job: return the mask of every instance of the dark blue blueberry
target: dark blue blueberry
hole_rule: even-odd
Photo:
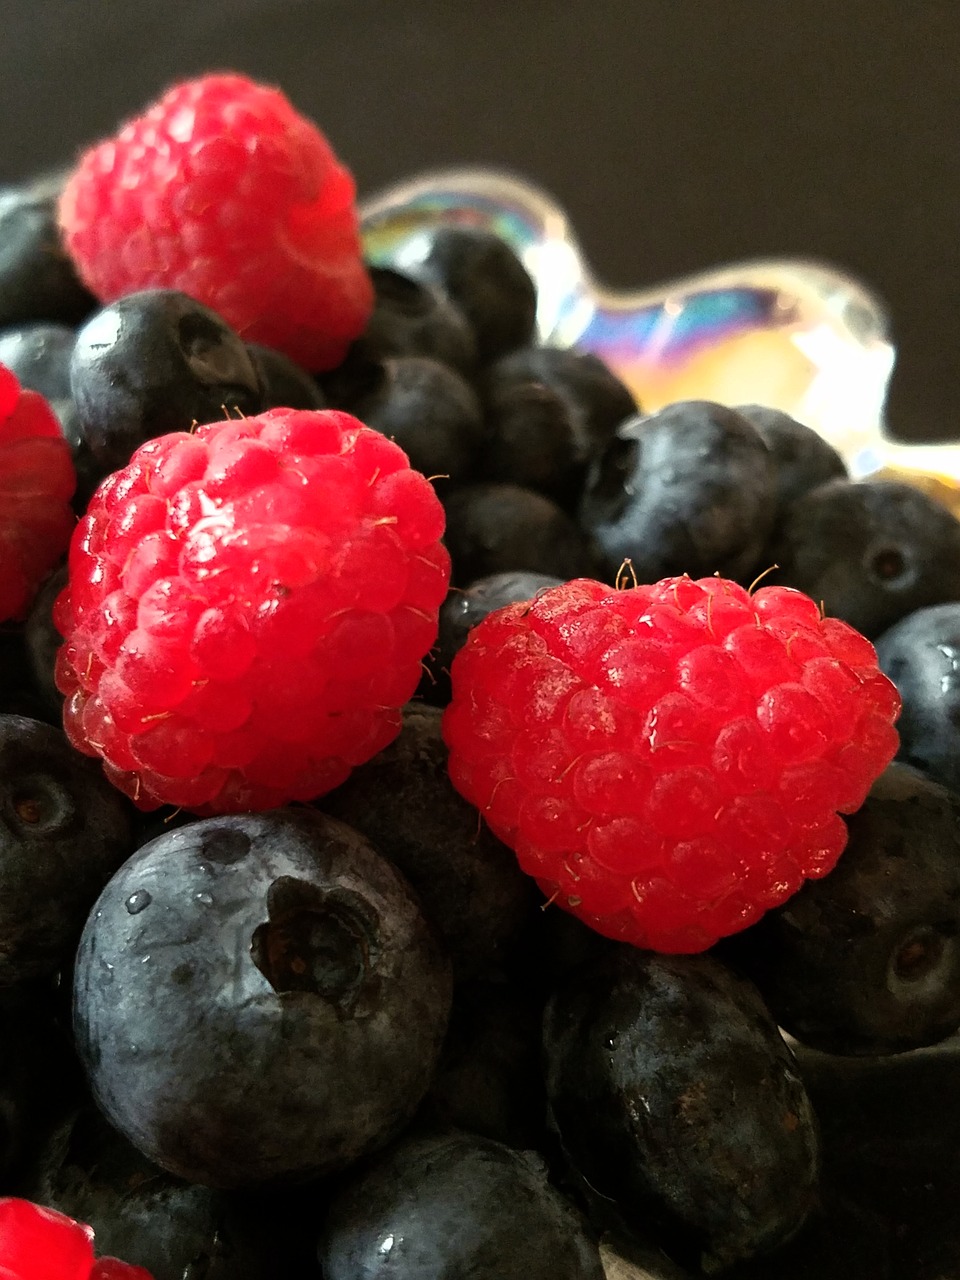
[[[446,1029],[450,996],[449,965],[406,882],[356,831],[314,810],[283,810],[261,815],[239,815],[196,822],[153,840],[130,859],[105,888],[86,925],[75,968],[74,1021],[78,1049],[97,1100],[109,1120],[152,1161],[185,1180],[226,1188],[310,1177],[345,1166],[391,1139],[411,1117],[427,1091]]]
[[[797,1236],[773,1252],[735,1266],[724,1272],[724,1280],[893,1280],[891,1232],[887,1221],[876,1212],[832,1194],[823,1198]],[[906,1280],[902,1274],[897,1273],[897,1280]]]
[[[910,484],[872,479],[859,482],[835,480],[814,489],[797,500],[785,513],[770,549],[771,561],[781,569],[772,581],[797,588],[823,604],[827,614],[844,620],[872,639],[914,610],[960,598],[960,523],[943,505]]]
[[[25,717],[0,714],[0,988],[51,975],[68,966],[88,913],[99,892],[132,849],[132,827],[128,802],[106,782],[98,764],[76,752],[57,728]]]
[[[902,710],[897,726],[900,738],[899,758],[917,767],[952,790],[960,793],[960,606],[959,602],[933,606],[913,612],[877,638],[876,646],[880,667],[896,685],[902,699]]]
[[[960,1108],[956,1083],[960,1075],[960,1042],[955,1038],[936,1048],[878,1058],[849,1058],[798,1048],[798,1062],[821,1125],[823,1154],[822,1199],[827,1208],[842,1200],[856,1207],[862,1217],[873,1218],[876,1241],[846,1273],[838,1271],[837,1280],[874,1280],[875,1275],[896,1280],[946,1280],[960,1274],[960,1233],[957,1212],[957,1190],[960,1185]],[[886,1270],[879,1243],[886,1247]],[[814,1269],[801,1277],[818,1276]]]
[[[462,486],[443,496],[447,519],[444,541],[451,555],[453,583],[464,585],[486,576],[513,571],[526,571],[558,577],[563,580],[595,574],[597,563],[588,538],[559,506],[543,495],[517,485],[480,483]]]
[[[84,1095],[83,1080],[69,1035],[56,1020],[55,992],[49,987],[34,985],[28,988],[17,988],[14,1000],[10,991],[4,989],[0,1006],[0,1195],[24,1194],[33,1199],[31,1183],[39,1152],[53,1129]]]
[[[128,295],[96,312],[78,332],[71,362],[71,385],[81,428],[82,442],[103,475],[126,464],[135,449],[150,438],[173,431],[189,430],[192,424],[219,421],[232,413],[253,416],[263,408],[258,372],[244,343],[215,312],[177,291],[154,289]]]
[[[76,1109],[54,1131],[36,1156],[28,1194],[35,1201],[90,1225],[95,1230],[97,1251],[146,1268],[156,1280],[272,1280],[278,1273],[263,1254],[256,1232],[258,1214],[223,1192],[183,1182],[153,1165],[107,1123],[93,1106]],[[272,1241],[275,1264],[284,1241]]]
[[[374,308],[363,334],[356,344],[366,357],[380,360],[408,356],[419,356],[434,359],[468,375],[473,372],[477,357],[475,337],[465,315],[446,293],[430,284],[421,282],[390,268],[374,267],[370,272],[375,294]]]
[[[36,391],[42,395],[56,408],[58,404],[71,398],[70,362],[75,342],[75,329],[61,324],[35,322],[0,331],[0,362],[15,374],[23,387]]]
[[[518,984],[499,978],[462,983],[455,992],[448,1034],[437,1071],[422,1114],[441,1128],[460,1128],[523,1150],[543,1147],[545,1104],[541,1067],[539,1023],[542,1005]]]
[[[33,321],[58,322],[69,325],[79,323],[97,306],[96,301],[79,280],[73,265],[61,242],[57,217],[57,205],[62,184],[58,176],[30,184],[3,188],[0,192],[0,328]]]
[[[589,462],[608,442],[620,424],[638,411],[630,391],[595,356],[557,348],[527,348],[503,357],[488,370],[483,384],[489,437],[483,454],[484,475],[491,480],[507,481],[535,489],[573,510],[579,501]]]
[[[326,407],[326,400],[316,380],[287,356],[276,350],[256,344],[247,344],[247,350],[253,362],[259,382],[261,403],[264,410],[277,407],[300,409],[322,409]]]
[[[475,977],[504,962],[518,941],[535,907],[531,881],[518,867],[515,857],[484,825],[478,826],[476,811],[454,789],[447,770],[448,753],[441,734],[441,709],[412,703],[404,710],[402,731],[398,738],[375,758],[354,770],[346,783],[321,801],[323,809],[364,834],[376,849],[398,867],[419,895],[426,917],[439,932],[452,959],[455,978]]]
[[[81,429],[70,383],[70,366],[75,340],[75,330],[62,324],[34,322],[0,332],[0,363],[14,371],[22,386],[44,395],[60,423],[64,436],[72,447],[78,472],[78,488],[74,506],[82,513],[99,476],[86,476],[91,461],[80,454]]]
[[[55,667],[57,654],[62,642],[62,637],[53,622],[53,607],[68,578],[67,567],[65,563],[47,578],[35,597],[23,629],[23,637],[33,686],[43,700],[50,715],[60,722],[62,715],[63,696],[57,688],[55,681]]]
[[[481,1137],[453,1132],[445,1135],[407,1138],[351,1181],[329,1208],[318,1254],[326,1280],[481,1280],[604,1280],[598,1247],[576,1210],[549,1184],[544,1166],[532,1152],[522,1153]]]
[[[392,439],[403,449],[415,469],[437,481],[464,482],[473,478],[484,442],[483,413],[475,391],[454,369],[433,359],[412,356],[386,360],[375,391],[355,405],[353,411],[364,423]]]
[[[847,478],[847,468],[841,455],[815,430],[797,421],[782,411],[764,406],[751,404],[737,406],[736,411],[750,422],[763,438],[773,457],[776,469],[778,511],[783,511],[794,501],[805,493],[830,480]]]
[[[740,413],[705,400],[673,403],[651,416],[628,419],[591,469],[580,511],[581,523],[600,546],[611,581],[625,560],[629,560],[640,583],[686,573],[694,577],[718,574],[739,580],[753,574],[772,526],[776,510],[776,472],[771,455],[756,429]]]
[[[836,868],[822,880],[809,880],[785,905],[766,914],[759,924],[730,941],[730,954],[758,986],[779,1025],[803,1043],[827,1052],[852,1055],[890,1054],[937,1043],[960,1028],[960,798],[905,765],[894,764],[877,780],[861,810],[846,819],[850,840]]]
[[[564,580],[548,574],[524,571],[507,571],[478,579],[465,588],[451,590],[440,610],[437,646],[427,658],[429,673],[421,684],[421,693],[429,702],[444,706],[450,699],[450,665],[474,627],[491,613],[509,604],[533,599],[538,592],[560,584]]]
[[[9,623],[0,629],[0,713],[17,715],[55,724],[59,727],[62,723],[62,714],[59,708],[54,709],[42,694],[34,678],[24,636],[25,626]]]
[[[400,269],[420,281],[441,288],[466,317],[474,331],[480,363],[487,364],[513,350],[531,344],[535,328],[537,301],[535,284],[520,260],[506,242],[494,234],[474,228],[446,226],[416,236],[404,245],[396,263]]]
[[[713,1270],[777,1246],[799,1229],[817,1198],[818,1142],[814,1115],[791,1054],[754,988],[707,956],[661,956],[622,947],[606,958],[575,971],[549,1001],[544,1022],[544,1049],[550,1118],[573,1170],[610,1213],[618,1214],[626,1231],[655,1237],[680,1263]]]

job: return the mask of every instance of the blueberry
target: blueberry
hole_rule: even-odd
[[[446,226],[411,238],[403,247],[396,263],[399,268],[420,281],[440,287],[465,315],[474,332],[480,361],[486,364],[515,349],[531,343],[535,329],[537,300],[535,285],[522,263],[507,243],[495,234],[473,228]]]
[[[543,1020],[546,1081],[551,1120],[575,1173],[610,1207],[618,1211],[627,1231],[654,1232],[681,1264],[716,1269],[781,1244],[801,1226],[815,1200],[818,1170],[818,1142],[814,1115],[791,1054],[754,988],[708,956],[661,956],[621,947],[604,959],[577,970],[553,995]]]
[[[769,554],[780,569],[775,581],[801,590],[825,606],[827,614],[841,618],[871,639],[916,609],[960,598],[960,523],[945,507],[910,484],[880,480],[852,481],[834,480],[805,494],[786,511]]]
[[[389,1140],[411,1117],[428,1089],[445,1031],[450,999],[449,966],[405,881],[353,829],[311,810],[285,810],[202,820],[168,833],[140,849],[111,880],[88,919],[75,968],[74,1023],[78,1048],[95,1095],[107,1118],[154,1163],[186,1180],[225,1188],[310,1177],[343,1167]]]
[[[60,728],[62,724],[62,713],[59,707],[54,708],[41,693],[38,683],[34,677],[25,640],[25,626],[8,623],[5,627],[0,628],[0,713],[17,715],[53,724]]]
[[[486,979],[460,984],[454,995],[449,1030],[433,1084],[423,1111],[437,1126],[460,1128],[522,1150],[541,1146],[544,1141],[543,1122],[545,1103],[540,1065],[539,1004],[515,982]]]
[[[725,1280],[893,1280],[891,1234],[887,1222],[878,1214],[832,1194],[818,1205],[803,1228],[794,1239],[771,1253],[735,1266],[724,1273]]]
[[[776,473],[772,458],[758,431],[739,413],[707,401],[686,401],[673,404],[652,415],[627,420],[591,469],[580,511],[581,522],[599,544],[611,580],[625,560],[630,560],[639,582],[654,582],[664,577],[687,573],[696,578],[716,573],[739,580],[752,574],[769,535],[776,510]]]
[[[527,348],[500,359],[487,372],[484,387],[489,436],[483,459],[484,473],[488,479],[516,483],[540,491],[569,509],[577,506],[590,460],[608,442],[621,422],[636,413],[636,405],[628,389],[595,356],[557,348]]]
[[[794,501],[805,493],[830,480],[847,478],[847,470],[843,458],[818,432],[777,409],[752,404],[736,406],[736,411],[756,428],[772,454],[776,468],[778,510],[783,511]]]
[[[23,387],[36,391],[45,397],[54,407],[71,397],[70,362],[75,342],[75,329],[62,324],[35,322],[0,331],[0,362],[15,374]]]
[[[373,394],[356,401],[353,412],[366,424],[392,439],[404,450],[414,468],[431,478],[460,482],[473,479],[484,440],[483,413],[475,391],[454,369],[433,359],[418,357],[405,357],[384,361],[383,374]]]
[[[51,1131],[82,1095],[82,1078],[68,1035],[54,1018],[52,993],[48,988],[16,989],[26,997],[18,1003],[9,999],[11,993],[5,990],[0,1015],[0,1188],[4,1195],[24,1192],[36,1166],[37,1155]]]
[[[168,432],[190,430],[191,424],[222,420],[229,412],[255,416],[263,407],[257,370],[244,343],[215,312],[177,291],[154,289],[128,295],[96,312],[78,332],[71,363],[71,385],[81,425],[83,442],[103,475],[126,464],[134,450],[146,440]]]
[[[61,185],[58,177],[0,190],[0,328],[33,321],[58,322],[69,325],[79,323],[97,306],[96,301],[79,280],[72,263],[61,242],[57,217],[57,206]]]
[[[355,769],[346,783],[321,801],[323,809],[364,834],[376,849],[398,867],[419,895],[426,917],[439,932],[452,959],[455,978],[474,977],[503,962],[520,937],[533,909],[531,882],[519,868],[513,854],[484,826],[478,826],[476,811],[454,790],[447,771],[448,753],[441,734],[441,711],[437,708],[410,704],[404,711],[400,737],[371,761]]]
[[[154,1280],[181,1280],[185,1277],[206,1280],[267,1280],[277,1274],[260,1252],[249,1207],[241,1207],[224,1192],[187,1184],[155,1167],[111,1127],[93,1106],[74,1110],[51,1134],[37,1157],[29,1191],[33,1200],[90,1225],[95,1230],[97,1253],[119,1257],[147,1269]]]
[[[454,1132],[436,1136],[411,1137],[385,1154],[344,1188],[329,1208],[318,1254],[325,1280],[507,1280],[604,1280],[598,1249],[575,1209],[549,1184],[544,1167],[533,1153],[522,1153],[481,1137]]]
[[[429,701],[444,706],[451,698],[449,667],[472,629],[489,614],[509,604],[533,599],[541,591],[560,584],[564,580],[551,575],[525,571],[506,571],[478,579],[465,588],[452,590],[441,607],[439,617],[439,631],[437,645],[427,660],[429,673],[421,688],[422,695]]]
[[[492,574],[514,571],[526,571],[558,577],[565,581],[576,577],[592,575],[597,566],[588,538],[559,506],[544,496],[517,485],[480,483],[463,486],[444,496],[447,524],[445,541],[453,563],[452,573],[454,584],[465,584]]]
[[[876,638],[876,648],[881,669],[895,683],[902,698],[902,710],[897,726],[900,738],[899,758],[919,768],[954,791],[960,792],[960,606],[959,602],[932,606],[912,613]]]
[[[89,909],[106,882],[131,851],[131,819],[126,800],[106,782],[97,764],[75,752],[61,732],[53,727],[21,716],[0,715],[0,964],[0,988],[53,974],[69,964]]]
[[[960,1174],[960,1113],[956,1085],[960,1068],[960,1042],[955,1038],[940,1047],[887,1057],[852,1059],[798,1048],[798,1062],[821,1124],[823,1155],[823,1201],[827,1207],[842,1197],[862,1212],[881,1219],[874,1228],[881,1241],[886,1227],[890,1276],[896,1280],[945,1280],[958,1274],[960,1243],[956,1205]],[[875,1273],[866,1268],[869,1252],[860,1262],[863,1271],[853,1269],[846,1275],[869,1280],[885,1275],[881,1266]]]
[[[326,400],[316,380],[287,356],[276,350],[256,344],[247,344],[247,350],[255,368],[259,384],[261,405],[264,410],[279,407],[299,409],[322,409],[326,407]]]
[[[60,424],[62,432],[74,451],[75,463],[83,472],[83,463],[79,456],[80,425],[70,383],[70,364],[75,343],[75,330],[62,324],[35,322],[0,331],[0,363],[11,369],[25,388],[36,391],[47,399]],[[78,482],[78,510],[82,511],[95,484],[90,484],[82,473]]]
[[[361,337],[355,341],[344,363],[348,369],[393,358],[415,356],[430,358],[468,375],[473,374],[477,355],[474,334],[464,314],[446,294],[431,284],[418,281],[387,267],[372,267],[369,271],[375,294],[374,308]],[[330,379],[336,385],[340,380],[335,372]]]
[[[850,840],[836,868],[825,879],[808,881],[784,906],[768,912],[758,924],[731,942],[731,952],[758,986],[779,1024],[801,1042],[828,1052],[843,1054],[889,1054],[936,1043],[960,1028],[960,798],[905,765],[894,764],[877,780],[861,810],[846,819]]]
[[[47,578],[35,597],[23,629],[25,648],[33,684],[51,714],[59,721],[62,715],[63,696],[56,687],[55,674],[56,657],[62,642],[62,637],[53,622],[53,606],[68,580],[67,567],[65,563]]]

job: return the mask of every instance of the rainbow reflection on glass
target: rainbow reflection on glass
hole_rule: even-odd
[[[538,287],[538,333],[542,343],[588,350],[603,359],[629,387],[647,412],[680,399],[703,398],[728,404],[761,403],[779,408],[816,429],[842,453],[854,477],[884,472],[919,483],[956,507],[960,506],[960,448],[954,445],[910,446],[895,444],[882,435],[883,409],[895,355],[883,306],[860,282],[836,269],[804,260],[780,259],[740,263],[645,290],[616,292],[594,281],[562,210],[546,194],[525,181],[493,169],[463,168],[429,173],[394,186],[361,206],[365,250],[372,263],[399,268],[423,255],[426,232],[439,225],[477,226],[497,233],[515,248]]]

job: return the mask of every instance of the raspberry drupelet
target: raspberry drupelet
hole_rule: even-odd
[[[751,594],[730,580],[682,577],[622,591],[582,578],[491,614],[475,628],[452,664],[453,699],[443,722],[452,779],[552,900],[606,935],[662,952],[696,952],[754,922],[766,909],[784,902],[808,878],[831,870],[846,843],[846,828],[838,813],[855,811],[896,751],[899,698],[892,684],[879,672],[873,647],[846,623],[822,616],[812,600],[792,589],[768,587]]]
[[[362,258],[353,180],[316,126],[297,112],[281,92],[237,74],[211,74],[176,85],[116,135],[85,152],[68,180],[59,207],[65,243],[83,281],[103,303],[144,288],[165,287],[182,291],[218,312],[245,340],[276,348],[314,373],[336,366],[364,327],[373,305],[373,288]]]
[[[106,1256],[95,1260],[92,1229],[55,1210],[42,1207],[23,1199],[1,1198],[0,1203],[0,1277],[4,1280],[153,1280],[147,1270]]]
[[[412,469],[400,447],[338,411],[276,409],[245,420],[220,422],[150,440],[100,486],[76,532],[70,552],[68,585],[57,602],[55,620],[64,639],[57,665],[66,732],[78,750],[102,757],[107,775],[143,809],[169,802],[202,814],[264,809],[324,794],[399,733],[401,707],[417,689],[422,659],[436,639],[438,610],[449,583],[449,558],[440,541],[444,512],[427,479]]]
[[[77,481],[70,449],[46,400],[36,392],[22,389],[14,373],[0,364],[0,621],[23,617],[38,586],[67,549],[75,522],[70,503]]]

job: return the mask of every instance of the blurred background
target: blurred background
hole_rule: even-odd
[[[952,0],[684,0],[187,0],[3,0],[4,38],[0,45],[0,180],[9,181],[72,159],[81,145],[110,131],[172,80],[204,70],[236,68],[281,85],[301,110],[313,115],[356,176],[361,196],[424,168],[464,162],[504,166],[531,177],[565,204],[596,275],[613,285],[640,286],[740,258],[787,254],[826,259],[860,276],[888,302],[899,355],[889,406],[890,427],[905,439],[960,438],[960,240],[957,211],[960,194],[960,4]]]

